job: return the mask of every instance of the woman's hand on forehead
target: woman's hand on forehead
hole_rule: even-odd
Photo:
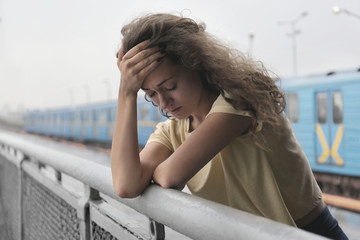
[[[160,64],[161,60],[165,54],[162,50],[162,48],[158,46],[147,48],[145,47],[149,44],[149,40],[147,40],[138,44],[125,53],[122,46],[117,54],[118,59],[117,64],[119,69],[121,73],[121,81],[120,90],[124,92],[126,96],[128,95],[137,94],[144,80],[148,74],[152,71]]]

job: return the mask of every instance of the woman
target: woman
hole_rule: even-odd
[[[193,194],[242,210],[326,236],[338,239],[346,239],[345,235],[322,201],[321,192],[313,176],[305,155],[292,133],[291,126],[283,112],[285,105],[284,96],[261,63],[251,61],[239,52],[227,47],[205,31],[205,26],[190,19],[167,14],[153,14],[136,19],[122,28],[123,39],[122,46],[117,55],[121,78],[118,100],[117,115],[111,153],[111,164],[114,188],[120,197],[131,198],[140,195],[152,180],[164,187],[182,189],[186,183]],[[158,125],[156,131],[152,134],[143,150],[139,154],[137,134],[137,94],[140,89],[144,90],[147,98],[167,114],[171,119]]]

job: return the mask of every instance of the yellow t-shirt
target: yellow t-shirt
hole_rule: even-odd
[[[188,181],[187,185],[191,192],[195,195],[251,213],[291,225],[296,226],[295,221],[304,217],[322,202],[321,192],[314,178],[306,157],[304,153],[292,132],[291,125],[284,114],[282,114],[283,127],[276,133],[270,126],[258,124],[256,132],[262,131],[271,151],[267,152],[261,149],[252,142],[251,137],[247,134],[236,138],[201,169],[193,178]],[[183,143],[190,134],[189,129],[189,119],[179,120],[175,119],[159,123],[156,129],[147,142],[158,142],[164,145],[173,152]],[[229,113],[247,116],[251,116],[250,112],[236,110],[220,95],[214,103],[208,115],[216,112]]]

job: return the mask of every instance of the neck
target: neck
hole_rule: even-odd
[[[206,92],[205,96],[202,97],[200,101],[199,106],[196,112],[193,113],[190,117],[190,130],[192,131],[198,127],[205,118],[209,112],[215,100],[217,99],[218,95],[217,93],[210,92]]]

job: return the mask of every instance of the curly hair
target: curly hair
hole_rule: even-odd
[[[196,71],[200,74],[204,87],[210,90],[221,94],[236,109],[248,110],[252,112],[257,121],[267,124],[273,127],[278,127],[281,125],[280,114],[285,108],[285,101],[284,94],[275,83],[280,79],[271,77],[269,73],[260,61],[254,61],[241,52],[226,45],[212,35],[205,31],[206,27],[204,23],[198,23],[191,19],[169,14],[150,14],[133,20],[122,28],[121,32],[123,36],[122,45],[124,53],[128,51],[137,44],[146,40],[150,40],[148,47],[157,46],[163,46],[167,55],[175,62],[190,70]],[[255,144],[265,147],[261,143],[263,139],[261,134],[255,134],[256,124],[248,131],[254,138]]]

